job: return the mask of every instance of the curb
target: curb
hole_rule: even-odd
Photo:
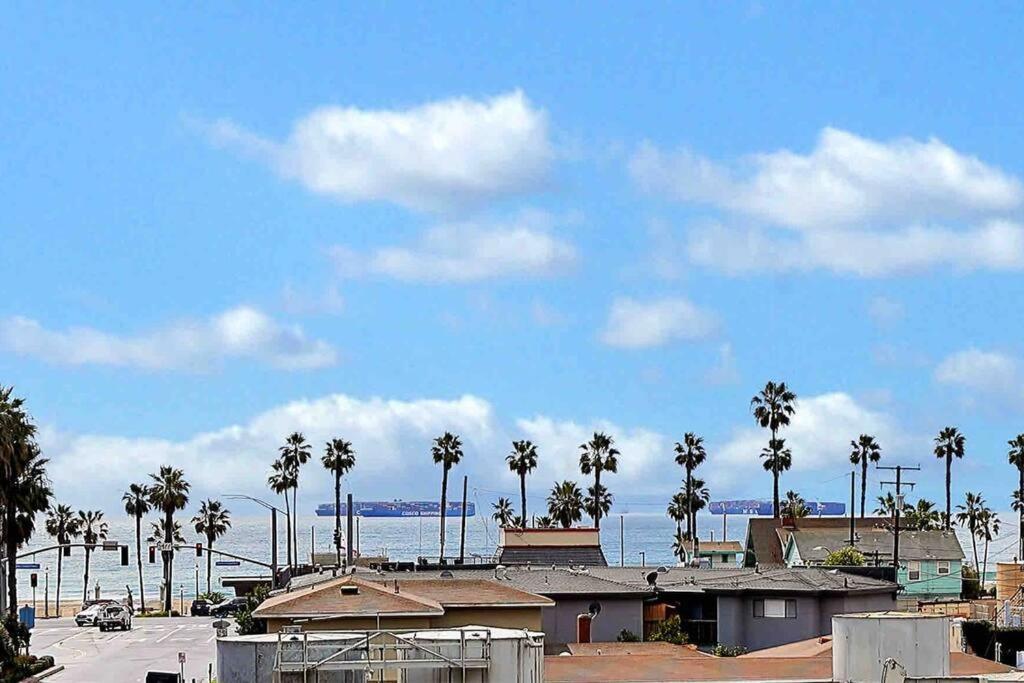
[[[29,682],[42,680],[60,672],[64,670],[64,665],[56,665],[54,666],[26,679],[22,683],[29,680]]]

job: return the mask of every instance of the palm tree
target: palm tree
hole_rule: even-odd
[[[1008,442],[1009,449],[1008,454],[1008,459],[1010,464],[1017,468],[1019,481],[1018,480],[1017,497],[1018,500],[1024,500],[1024,434],[1018,434],[1016,437]],[[1024,555],[1024,507],[1014,508],[1018,513],[1018,557]]]
[[[877,463],[881,456],[880,447],[873,436],[862,433],[856,441],[851,441],[852,451],[850,457],[850,462],[855,465],[861,464],[861,505],[860,518],[865,518],[867,478],[868,474],[868,462]]]
[[[298,518],[297,491],[299,484],[299,473],[301,466],[305,465],[311,458],[311,446],[307,443],[303,434],[299,432],[293,432],[286,440],[285,445],[279,448],[280,458],[291,474],[290,480],[292,485],[292,511],[291,520],[293,528],[292,541],[295,547],[294,556],[297,564],[299,555],[298,546]]]
[[[108,530],[108,525],[103,519],[103,511],[89,511],[78,511],[78,524],[81,529],[85,550],[84,580],[83,587],[83,603],[87,602],[91,552],[99,542],[107,538]]]
[[[196,533],[205,536],[208,550],[212,551],[216,540],[227,533],[231,526],[230,511],[224,507],[220,501],[209,499],[201,504],[199,512],[192,520]],[[212,552],[207,552],[207,573],[206,577],[207,593],[211,593]]]
[[[940,513],[934,509],[934,503],[925,499],[919,499],[915,506],[905,505],[903,509],[903,513],[906,525],[912,529],[920,531],[925,531],[939,529],[942,525],[942,519]]]
[[[334,537],[336,552],[336,563],[339,568],[342,564],[341,553],[341,478],[355,466],[355,454],[351,442],[336,438],[326,443],[325,453],[321,459],[323,466],[333,474],[334,480],[335,508],[335,528]]]
[[[59,546],[66,546],[81,535],[79,521],[72,509],[69,505],[58,504],[49,508],[45,525],[46,533],[55,538]],[[65,554],[70,555],[70,548],[62,547],[58,549],[56,587],[56,610],[58,617],[60,613],[60,594],[62,578],[62,559]]]
[[[555,484],[547,500],[549,516],[563,528],[570,528],[574,522],[581,521],[584,506],[582,493],[575,482],[567,480]]]
[[[7,571],[9,610],[14,615],[18,607],[16,564],[13,560],[19,548],[29,541],[35,530],[35,515],[49,508],[52,491],[46,472],[47,459],[42,457],[41,452],[35,441],[35,427],[24,408],[24,399],[12,397],[13,387],[0,387],[0,508],[2,512],[4,550],[8,558]]]
[[[686,500],[692,501],[692,472],[706,460],[706,453],[702,438],[691,432],[684,434],[683,441],[675,444],[675,462],[685,469],[685,484]],[[692,539],[696,532],[696,526],[694,518],[694,511],[688,507],[686,512],[687,524],[686,536]]]
[[[984,585],[984,581],[987,570],[987,565],[989,545],[993,538],[997,537],[1000,531],[1000,521],[996,513],[986,506],[980,512],[978,535],[984,542],[984,548],[982,570],[979,579],[980,585]]]
[[[897,502],[893,494],[890,492],[885,495],[877,497],[877,506],[874,511],[875,515],[894,517],[897,509]]]
[[[680,530],[677,531],[673,539],[672,549],[673,553],[678,559],[679,564],[684,564],[688,547],[690,544],[689,540],[684,536]]]
[[[294,567],[292,551],[293,549],[291,515],[288,491],[293,487],[293,477],[291,471],[282,460],[278,459],[272,463],[272,473],[268,478],[267,483],[269,487],[275,494],[282,495],[285,503],[286,525],[287,559],[289,568]]]
[[[790,424],[791,418],[795,412],[796,395],[782,382],[769,381],[761,391],[751,399],[751,408],[754,419],[761,427],[769,429],[771,433],[769,447],[775,455],[766,462],[765,468],[773,474],[773,516],[777,519],[780,515],[779,480],[780,471],[777,465],[781,462],[778,452],[783,442],[777,438],[778,430]],[[772,463],[772,468],[768,467],[768,462]],[[787,455],[787,461],[792,456]]]
[[[431,450],[434,464],[441,464],[443,469],[440,508],[440,551],[439,558],[443,563],[444,557],[445,535],[445,524],[447,501],[447,488],[449,473],[452,467],[459,464],[463,456],[462,443],[458,436],[446,431],[442,436],[435,438]]]
[[[698,477],[693,477],[691,483],[691,489],[689,501],[686,507],[687,511],[692,515],[693,521],[693,537],[697,537],[697,525],[696,521],[698,512],[706,508],[710,500],[710,493],[705,484],[704,480]]]
[[[685,489],[683,489],[673,495],[667,508],[667,514],[676,524],[676,536],[682,535],[681,522],[686,519],[688,508],[687,497]]]
[[[161,542],[168,536],[166,519],[161,518],[150,523],[150,533],[146,540],[150,542]],[[181,523],[173,519],[170,534],[170,538],[177,544],[183,544],[187,541],[183,535]]]
[[[945,529],[949,531],[951,520],[951,467],[953,458],[963,458],[965,442],[964,436],[954,427],[946,427],[940,431],[939,435],[934,439],[935,446],[934,451],[936,457],[945,461],[945,482],[946,508]]]
[[[613,497],[604,485],[599,485],[595,484],[587,488],[587,494],[584,500],[584,509],[592,518],[599,519],[608,515],[613,502]]]
[[[975,570],[979,570],[977,546],[976,542],[982,518],[982,512],[985,508],[985,501],[980,493],[967,492],[965,498],[965,503],[957,506],[956,520],[960,525],[965,527],[970,531],[971,535]]]
[[[594,491],[602,491],[607,495],[607,490],[602,488],[601,481],[601,474],[606,471],[612,473],[617,473],[617,457],[620,453],[614,446],[613,438],[601,432],[595,432],[589,442],[580,445],[581,454],[579,462],[581,471],[584,475],[594,474]],[[603,507],[599,505],[594,507],[594,525],[599,531],[601,517],[604,512]]]
[[[527,518],[526,495],[526,476],[537,467],[538,454],[536,446],[530,440],[521,440],[512,442],[512,452],[505,457],[510,471],[519,476],[520,482],[521,506],[521,516],[525,524]]]
[[[142,554],[141,549],[142,534],[141,529],[142,518],[151,511],[148,487],[142,484],[132,484],[122,497],[126,514],[135,519],[136,533],[137,560],[139,579],[139,587],[140,611],[144,613],[145,609]]]
[[[781,472],[790,469],[792,462],[791,451],[785,445],[785,439],[772,439],[767,447],[762,450],[760,456],[763,460],[763,468],[773,474],[773,514],[777,519],[781,511],[778,492],[779,484],[779,476]]]
[[[187,506],[190,485],[184,478],[183,470],[167,466],[161,466],[157,474],[151,474],[152,483],[149,488],[150,504],[163,514],[164,543],[173,545],[174,513]],[[164,581],[163,610],[170,614],[172,609],[173,548],[168,551],[162,551],[164,570]]]
[[[513,512],[510,500],[504,497],[500,497],[497,502],[493,505],[494,511],[492,518],[497,522],[500,527],[507,527],[512,523],[513,517]]]
[[[804,500],[796,491],[790,490],[786,492],[786,498],[782,505],[781,513],[784,517],[801,518],[807,517],[810,511]]]
[[[551,517],[546,515],[540,517],[536,518],[535,522],[536,528],[551,528],[555,525]]]

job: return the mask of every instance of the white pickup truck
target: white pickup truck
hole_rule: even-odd
[[[116,629],[125,630],[131,630],[132,626],[132,616],[130,610],[125,606],[118,604],[111,604],[102,608],[98,621],[99,631],[107,631]]]

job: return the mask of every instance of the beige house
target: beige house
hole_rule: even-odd
[[[542,609],[555,605],[550,599],[487,579],[457,580],[452,578],[367,580],[352,575],[329,580],[268,598],[254,611],[254,616],[267,621],[268,632],[278,632],[284,625],[301,625],[304,630],[350,630],[447,628],[474,625],[541,631]]]

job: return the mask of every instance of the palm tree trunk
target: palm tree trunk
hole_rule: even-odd
[[[17,596],[17,567],[16,563],[17,543],[13,532],[15,524],[15,506],[8,504],[5,510],[5,523],[4,527],[7,562],[7,571],[9,610],[12,615],[17,614],[18,605]]]
[[[595,529],[599,531],[600,529],[601,513],[598,497],[600,493],[600,469],[595,468],[594,504],[594,517],[593,515]]]
[[[446,463],[443,468],[442,489],[440,507],[440,551],[439,556],[441,562],[444,557],[445,535],[445,524],[447,497],[448,467]]]
[[[139,576],[139,585],[140,591],[139,595],[140,607],[140,613],[145,613],[145,607],[143,573],[143,564],[141,552],[141,515],[136,515],[136,529],[137,561]]]
[[[296,478],[296,484],[293,488],[293,502],[292,507],[293,511],[292,515],[294,520],[292,520],[294,529],[293,536],[293,541],[295,545],[295,559],[297,567],[300,563],[299,558],[300,557],[299,548],[298,519],[297,490],[298,487]]]
[[[521,502],[521,511],[523,526],[526,527],[527,525],[526,491],[526,473],[524,472],[520,474]]]
[[[292,530],[290,506],[289,498],[286,490],[283,495],[286,508],[286,530],[287,552],[287,559],[289,570],[293,569],[292,540]]]
[[[335,532],[336,564],[339,568],[341,565],[341,521],[340,508],[341,496],[340,498],[341,481],[340,470],[336,467],[334,472],[335,476],[335,485],[334,489],[335,497]],[[346,543],[351,542],[347,538]]]
[[[164,554],[166,585],[164,600],[164,609],[170,617],[173,604],[172,597],[173,575],[173,549]],[[173,512],[165,511],[165,543],[173,543]]]
[[[690,467],[686,466],[686,504],[687,534],[687,539],[692,539],[693,536],[692,531],[692,517],[693,513],[692,508],[692,475]]]
[[[971,532],[972,536],[972,543],[974,562],[974,567],[976,572],[980,571],[979,570],[978,555],[977,549],[975,532],[972,528]],[[979,573],[979,588],[980,586],[980,578],[981,578]]]
[[[861,504],[860,517],[862,520],[865,516],[866,498],[867,468],[867,460],[866,457],[862,460],[862,471],[861,494]]]
[[[206,578],[207,590],[207,594],[212,593],[211,584],[212,560],[212,552],[207,552],[207,573]],[[208,537],[208,551],[213,551],[214,540],[212,537]]]
[[[951,465],[952,455],[947,452],[946,461],[945,482],[946,504],[946,509],[945,530],[950,530],[951,510]],[[975,563],[977,568],[976,556],[975,558]]]
[[[778,471],[778,455],[776,439],[776,430],[772,428],[772,457],[773,493],[773,517],[776,519],[780,518],[780,511]]]
[[[984,587],[984,582],[987,571],[987,560],[988,556],[989,540],[988,535],[986,535],[984,546],[984,556],[982,568],[982,571],[979,577],[979,587],[982,588]]]
[[[88,589],[89,575],[91,551],[87,545],[85,551],[85,559],[83,583],[83,605],[88,599]]]
[[[1023,457],[1018,467],[1019,475],[1018,502],[1021,506],[1019,511],[1018,558],[1024,557],[1024,459]]]
[[[59,548],[58,551],[57,566],[56,589],[56,613],[57,617],[60,617],[60,595],[62,571],[62,566],[63,548]]]

